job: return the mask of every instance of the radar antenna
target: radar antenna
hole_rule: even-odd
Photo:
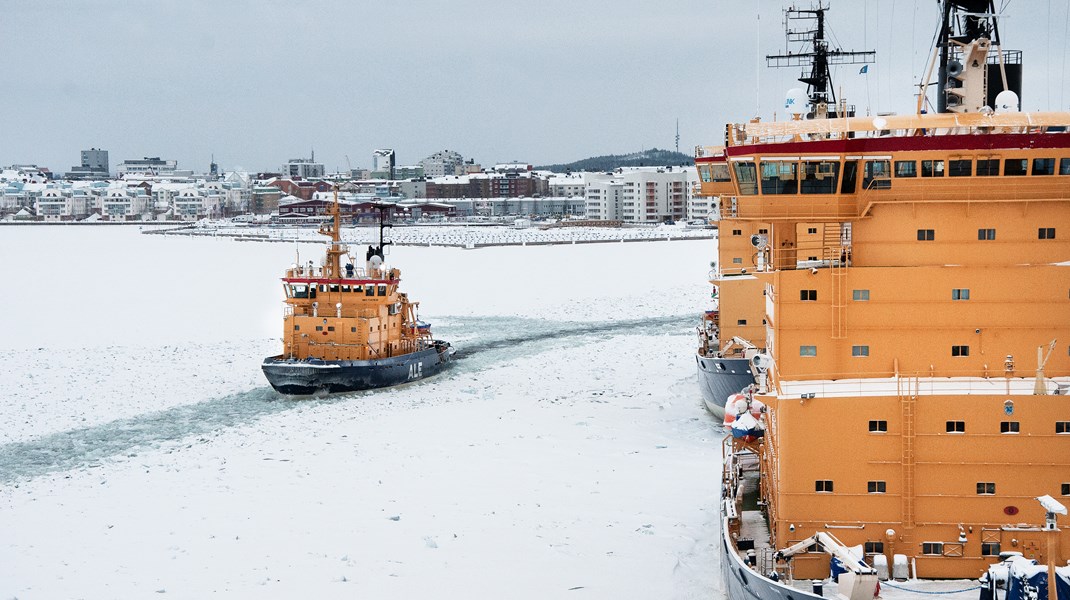
[[[785,10],[785,26],[787,43],[803,43],[803,51],[766,56],[768,67],[810,67],[809,72],[803,71],[798,81],[806,84],[811,113],[810,118],[827,110],[827,116],[853,116],[853,108],[844,115],[840,115],[836,105],[836,96],[831,84],[830,65],[873,63],[875,59],[875,51],[845,51],[839,48],[831,47],[825,31],[825,13],[829,8],[824,2],[819,0],[816,5],[808,9],[801,9],[793,6]]]

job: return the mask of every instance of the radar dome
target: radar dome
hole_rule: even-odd
[[[383,263],[383,258],[377,255],[373,255],[369,261],[371,266],[376,269],[380,268]]]
[[[997,93],[995,100],[995,113],[1010,113],[1019,111],[1019,99],[1017,94],[1011,90],[1005,90]]]
[[[808,110],[809,99],[805,91],[799,88],[793,88],[787,91],[785,102],[785,108],[790,114],[797,115],[805,114]]]
[[[873,119],[872,123],[874,128],[878,130],[883,130],[887,125],[887,121],[885,118],[878,116]]]

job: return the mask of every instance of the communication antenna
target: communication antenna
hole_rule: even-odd
[[[811,114],[817,114],[819,105],[826,105],[828,117],[841,116],[837,112],[835,91],[831,83],[830,65],[873,63],[875,59],[875,51],[846,51],[831,46],[826,36],[825,15],[828,7],[823,0],[819,1],[809,9],[801,9],[793,6],[785,10],[785,26],[787,43],[803,44],[803,51],[776,55],[766,55],[768,67],[804,67],[798,81],[806,84]],[[851,116],[853,109],[847,109],[847,116]],[[804,69],[809,66],[809,73]]]
[[[676,122],[676,126],[675,145],[675,149],[678,154],[680,150],[679,147],[680,136],[679,131],[679,120],[677,117]]]

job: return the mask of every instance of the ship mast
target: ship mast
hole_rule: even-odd
[[[785,26],[787,43],[809,44],[809,51],[766,56],[768,67],[810,67],[809,74],[804,70],[798,81],[806,84],[810,108],[809,118],[825,113],[829,116],[852,116],[854,110],[848,110],[846,115],[840,115],[836,105],[836,96],[831,84],[830,65],[873,63],[876,51],[847,51],[831,47],[825,33],[825,14],[829,7],[820,1],[810,9],[801,9],[793,6],[785,10]]]
[[[319,233],[331,237],[330,246],[327,251],[327,256],[324,277],[335,279],[341,278],[340,258],[348,253],[348,248],[340,242],[340,226],[341,222],[338,192],[338,186],[334,184],[333,189],[334,197],[330,214],[332,218],[331,226],[324,225],[319,229]]]
[[[995,97],[999,91],[1008,90],[1016,92],[1020,105],[1022,62],[1021,51],[1001,49],[997,18],[993,0],[942,0],[941,14],[936,51],[939,56],[937,75],[937,112],[975,112],[982,106],[996,107]],[[994,79],[999,82],[990,85]]]

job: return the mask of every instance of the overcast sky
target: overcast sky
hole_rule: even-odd
[[[80,162],[79,151],[92,147],[109,150],[112,169],[123,159],[153,156],[178,160],[180,167],[206,172],[212,153],[223,169],[273,170],[290,158],[307,157],[312,149],[329,170],[369,166],[375,148],[394,148],[399,164],[412,164],[438,150],[451,149],[484,165],[515,160],[538,164],[651,148],[674,148],[675,121],[679,119],[681,151],[721,143],[725,122],[781,113],[785,90],[797,85],[798,69],[768,69],[758,57],[786,50],[782,10],[789,2],[769,0],[543,0],[535,2],[408,0],[0,0],[0,165],[35,163],[61,173]],[[939,12],[936,0],[833,0],[828,23],[834,38],[845,50],[877,49],[877,63],[861,76],[856,65],[836,68],[833,81],[862,112],[913,111],[913,87],[923,73]],[[1070,103],[1066,77],[1068,2],[1015,0],[1000,28],[1005,47],[1025,51],[1024,110],[1056,110]]]

